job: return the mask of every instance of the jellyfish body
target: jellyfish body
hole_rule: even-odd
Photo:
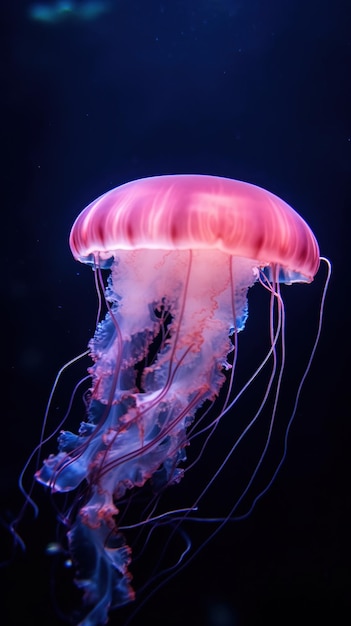
[[[99,322],[89,346],[93,364],[89,371],[92,379],[87,415],[77,435],[64,430],[59,437],[59,453],[46,459],[36,478],[54,491],[75,491],[82,483],[87,486],[71,521],[68,536],[69,547],[77,569],[76,584],[84,590],[85,615],[81,622],[84,626],[106,623],[110,608],[127,603],[134,598],[129,570],[131,551],[119,529],[119,505],[130,491],[150,481],[156,494],[182,478],[189,428],[196,418],[196,413],[204,403],[217,397],[230,369],[227,356],[233,349],[233,338],[244,328],[247,315],[247,293],[265,267],[269,280],[289,282],[311,282],[319,266],[319,250],[314,235],[300,216],[288,205],[272,194],[248,183],[208,176],[178,175],[144,179],[125,184],[101,196],[80,214],[71,230],[70,245],[76,259],[92,265],[96,269],[110,267],[110,273],[105,294],[108,309],[105,319]]]

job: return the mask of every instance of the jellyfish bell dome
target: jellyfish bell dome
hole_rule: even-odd
[[[70,237],[70,247],[75,258],[82,262],[91,263],[94,258],[96,263],[107,261],[118,250],[153,249],[176,250],[208,250],[216,249],[232,256],[255,259],[260,268],[279,264],[284,273],[284,282],[310,282],[319,268],[319,248],[311,229],[295,210],[277,196],[255,185],[226,178],[202,175],[167,175],[140,179],[121,185],[104,194],[87,206],[74,222]]]

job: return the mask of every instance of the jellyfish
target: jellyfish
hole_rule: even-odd
[[[70,234],[70,247],[75,259],[94,268],[97,283],[104,291],[106,309],[89,344],[91,386],[86,401],[86,414],[77,434],[63,430],[58,437],[58,453],[48,456],[35,478],[54,492],[79,492],[66,518],[68,547],[76,572],[75,582],[83,593],[82,626],[105,624],[110,609],[131,602],[135,597],[130,570],[132,555],[120,519],[130,496],[149,483],[153,494],[162,494],[167,487],[178,484],[184,473],[186,450],[203,407],[215,402],[225,381],[229,379],[229,389],[218,413],[204,430],[206,438],[226,414],[233,420],[234,404],[230,397],[237,364],[238,334],[244,329],[248,314],[248,290],[256,283],[267,289],[271,296],[270,349],[265,361],[271,359],[275,364],[277,342],[284,334],[284,309],[279,283],[311,283],[319,267],[320,260],[318,244],[309,226],[289,205],[273,194],[252,184],[220,177],[201,175],[164,175],[136,180],[112,189],[87,206],[75,221]],[[151,507],[142,519],[136,520],[135,526],[156,520],[155,507]],[[107,285],[102,279],[103,270],[109,270]],[[282,374],[274,363],[273,371]],[[167,512],[158,518],[167,519]],[[274,305],[277,311],[274,324]]]
[[[48,4],[34,4],[29,6],[28,11],[28,16],[31,20],[36,21],[41,23],[54,24],[62,23],[72,19],[84,21],[94,20],[111,9],[110,4],[102,0],[92,0],[85,2],[76,2],[72,0],[61,0]]]

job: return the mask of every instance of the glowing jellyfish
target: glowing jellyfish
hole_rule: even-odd
[[[57,2],[52,2],[48,4],[34,4],[29,6],[28,11],[29,18],[38,22],[50,24],[56,24],[65,22],[70,19],[85,21],[94,20],[111,9],[110,3],[103,0],[95,0],[77,2],[70,0],[60,0]]]
[[[174,175],[137,180],[113,189],[93,202],[79,215],[71,230],[70,245],[75,259],[92,266],[101,280],[100,268],[111,268],[105,295],[108,314],[99,324],[89,346],[94,364],[89,371],[92,381],[86,417],[77,435],[67,431],[60,433],[58,454],[50,456],[36,475],[37,480],[56,492],[68,492],[84,485],[67,518],[69,550],[77,570],[76,583],[84,592],[85,615],[80,623],[86,626],[106,623],[109,608],[125,604],[134,598],[129,569],[131,552],[120,529],[120,511],[128,501],[128,495],[149,481],[158,495],[168,485],[180,482],[190,432],[196,423],[196,412],[207,401],[216,399],[229,371],[229,386],[233,383],[237,354],[237,335],[244,327],[247,316],[247,291],[258,280],[271,294],[270,350],[264,362],[272,359],[274,375],[282,373],[274,363],[276,346],[284,331],[283,305],[278,283],[311,282],[320,264],[318,244],[308,225],[290,206],[274,195],[251,184],[218,177],[194,175]],[[212,423],[212,428],[234,406],[229,394]],[[154,505],[136,525],[157,519]],[[233,355],[232,365],[226,361],[230,351]]]

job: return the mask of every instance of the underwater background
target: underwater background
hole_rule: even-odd
[[[2,7],[2,94],[1,98],[3,198],[1,207],[3,244],[2,335],[2,419],[0,444],[1,552],[5,561],[11,554],[11,536],[5,528],[20,510],[23,500],[16,483],[24,463],[39,440],[43,415],[53,381],[61,365],[84,350],[94,331],[97,305],[92,271],[74,262],[67,243],[71,225],[82,208],[104,191],[133,179],[169,173],[203,173],[239,179],[267,188],[291,204],[310,225],[319,242],[321,253],[334,264],[322,335],[289,438],[288,456],[273,486],[244,522],[228,524],[183,571],[148,600],[130,624],[229,626],[291,625],[301,621],[347,623],[350,607],[349,479],[350,407],[349,277],[351,185],[351,9],[348,0],[150,0],[43,2],[4,0]],[[44,548],[55,539],[55,512],[40,485],[33,494],[41,513],[36,521],[29,510],[19,529],[28,549],[0,571],[0,622],[6,626],[64,624],[60,610],[69,610],[72,590],[68,572],[56,571]],[[291,332],[313,341],[325,271],[322,267],[313,284],[288,287]],[[226,472],[205,504],[213,515],[231,495],[237,477]],[[54,408],[59,414],[83,368],[66,375]],[[255,297],[252,293],[246,353],[246,368],[255,350]],[[129,607],[110,613],[110,626],[123,624],[135,607]],[[178,486],[177,504],[187,492],[186,478]],[[286,376],[293,378],[300,363],[292,362]],[[191,525],[188,533],[201,536],[205,529]],[[245,466],[245,451],[237,462]],[[227,422],[223,436],[231,436]]]

